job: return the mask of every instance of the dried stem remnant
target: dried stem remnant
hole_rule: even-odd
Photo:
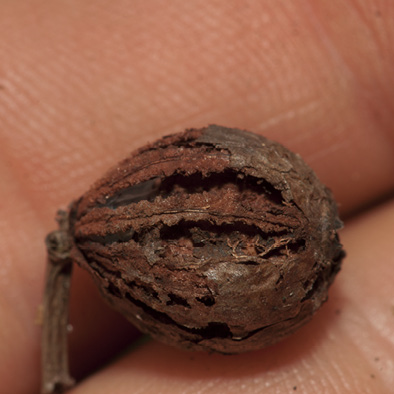
[[[43,330],[42,353],[42,394],[60,393],[73,386],[74,382],[69,374],[68,367],[67,338],[68,316],[69,291],[72,268],[72,261],[70,257],[70,252],[71,244],[69,239],[68,224],[68,218],[66,212],[59,212],[58,220],[59,224],[59,230],[53,232],[48,235],[46,241],[49,262],[48,266],[45,291],[43,305]]]
[[[230,353],[238,353],[271,345],[306,323],[326,299],[328,289],[339,269],[344,254],[336,232],[341,226],[333,196],[300,157],[287,150],[281,145],[249,132],[217,126],[210,126],[166,137],[137,151],[109,172],[78,200],[71,204],[67,217],[69,248],[68,258],[89,271],[107,301],[141,330],[166,343],[185,348]]]

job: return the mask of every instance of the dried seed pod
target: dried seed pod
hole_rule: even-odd
[[[300,157],[279,144],[249,132],[217,126],[211,126],[198,130],[194,129],[166,137],[137,151],[112,170],[77,201],[73,202],[68,213],[61,218],[61,229],[50,236],[49,250],[63,250],[66,243],[68,261],[75,262],[90,272],[105,299],[142,331],[165,343],[189,349],[214,351],[222,353],[239,353],[268,346],[288,335],[307,322],[326,299],[328,289],[340,267],[343,252],[336,232],[341,226],[333,196]],[[68,242],[54,242],[60,233]]]

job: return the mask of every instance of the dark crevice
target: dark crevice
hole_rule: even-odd
[[[285,246],[281,246],[272,249],[266,253],[263,253],[261,257],[265,259],[268,259],[276,257],[282,257],[284,253],[283,253],[285,250]]]
[[[125,283],[127,287],[132,289],[134,288],[141,289],[145,295],[149,298],[153,298],[159,301],[160,301],[160,299],[157,291],[156,291],[151,287],[145,284],[137,283],[137,282],[133,280],[134,281],[125,281]]]
[[[200,297],[196,297],[196,299],[199,303],[200,302],[209,307],[214,305],[215,303],[215,299],[214,297],[210,295],[205,295],[207,296]]]
[[[311,280],[309,279],[303,283],[303,288],[306,292],[307,290],[310,286],[311,284]]]
[[[284,278],[283,273],[280,273],[280,275],[275,284],[275,285],[279,285],[280,283],[281,282],[282,282]]]
[[[263,195],[275,205],[283,205],[283,198],[281,192],[273,187],[270,183],[262,179],[248,175],[241,174],[232,169],[228,169],[219,173],[212,173],[206,176],[199,172],[188,175],[180,173],[176,173],[163,179],[156,177],[121,190],[109,198],[103,206],[115,209],[121,206],[137,203],[143,200],[152,201],[158,196],[165,198],[181,191],[186,194],[201,193],[205,191],[209,191],[214,188],[219,189],[231,184],[236,185],[241,193],[247,190],[251,191],[259,195]]]
[[[258,226],[250,225],[240,221],[237,221],[232,223],[214,224],[206,220],[193,221],[189,220],[180,220],[177,224],[169,226],[170,225],[164,225],[160,230],[160,238],[164,240],[176,240],[182,238],[192,238],[191,230],[196,230],[222,237],[227,234],[228,235],[235,233],[246,235],[250,237],[255,237],[256,235],[260,235],[262,239],[267,239],[275,237],[280,237],[286,235],[288,231],[268,232],[262,231]]]
[[[191,308],[189,304],[186,299],[178,295],[171,293],[169,293],[168,296],[170,300],[168,301],[167,301],[166,305],[180,305],[189,308]]]
[[[122,298],[122,295],[120,291],[113,283],[109,283],[108,287],[106,288],[108,293],[118,298]]]
[[[290,242],[287,246],[288,250],[293,253],[299,253],[306,250],[306,241],[303,239],[298,239],[293,242]]]
[[[200,337],[202,337],[197,340],[200,341],[205,339],[220,338],[232,338],[232,334],[227,324],[218,322],[209,322],[206,327],[196,328],[190,328],[182,325],[178,323],[165,313],[156,310],[147,305],[141,301],[132,297],[130,293],[126,293],[126,298],[135,305],[143,310],[146,314],[150,315],[153,319],[161,323],[174,326],[181,330]]]
[[[199,172],[190,175],[186,175],[178,173],[168,177],[163,180],[158,193],[164,197],[172,195],[177,190],[186,190],[188,194],[199,193],[205,191],[209,191],[214,188],[218,189],[223,188],[227,185],[232,184],[237,186],[241,194],[244,191],[249,190],[258,194],[264,194],[272,202],[279,205],[283,204],[283,198],[280,191],[274,188],[271,184],[264,180],[251,176],[238,173],[231,169],[226,169],[225,171],[218,173],[212,173],[205,177]]]
[[[247,266],[256,266],[260,264],[260,262],[256,260],[240,260],[238,261],[238,264],[241,264],[241,265],[247,265]],[[241,256],[241,257],[244,257],[244,256]],[[245,256],[247,258],[247,256]]]

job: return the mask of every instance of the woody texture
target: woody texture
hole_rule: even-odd
[[[60,229],[48,235],[49,265],[44,304],[43,372],[43,393],[61,392],[72,385],[67,369],[66,333],[69,278],[72,264],[76,263],[89,272],[106,301],[143,332],[162,342],[182,348],[231,354],[249,351],[269,346],[292,333],[308,321],[327,298],[328,289],[339,270],[344,253],[336,231],[342,226],[332,195],[300,157],[277,143],[247,131],[212,125],[202,129],[193,129],[165,137],[136,151],[111,170],[85,194],[71,204],[68,211],[59,213]]]

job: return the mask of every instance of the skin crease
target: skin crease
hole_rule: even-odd
[[[135,330],[101,301],[87,274],[76,268],[72,288],[71,317],[71,363],[74,376],[83,377],[100,367],[71,392],[77,394],[100,393],[298,393],[388,393],[394,385],[394,247],[391,236],[394,223],[394,201],[389,199],[394,189],[393,72],[394,9],[388,1],[296,1],[292,2],[214,1],[131,2],[78,1],[56,2],[42,1],[16,2],[4,0],[0,2],[0,187],[2,199],[0,205],[0,392],[20,394],[39,392],[40,328],[35,322],[44,284],[45,260],[44,236],[55,227],[54,213],[80,195],[108,168],[136,148],[163,135],[213,123],[248,129],[276,140],[302,155],[333,191],[347,224],[340,237],[348,254],[342,270],[330,292],[330,300],[307,326],[286,340],[270,348],[235,357],[184,352],[150,341],[119,357],[109,365],[103,365],[138,336]]]

